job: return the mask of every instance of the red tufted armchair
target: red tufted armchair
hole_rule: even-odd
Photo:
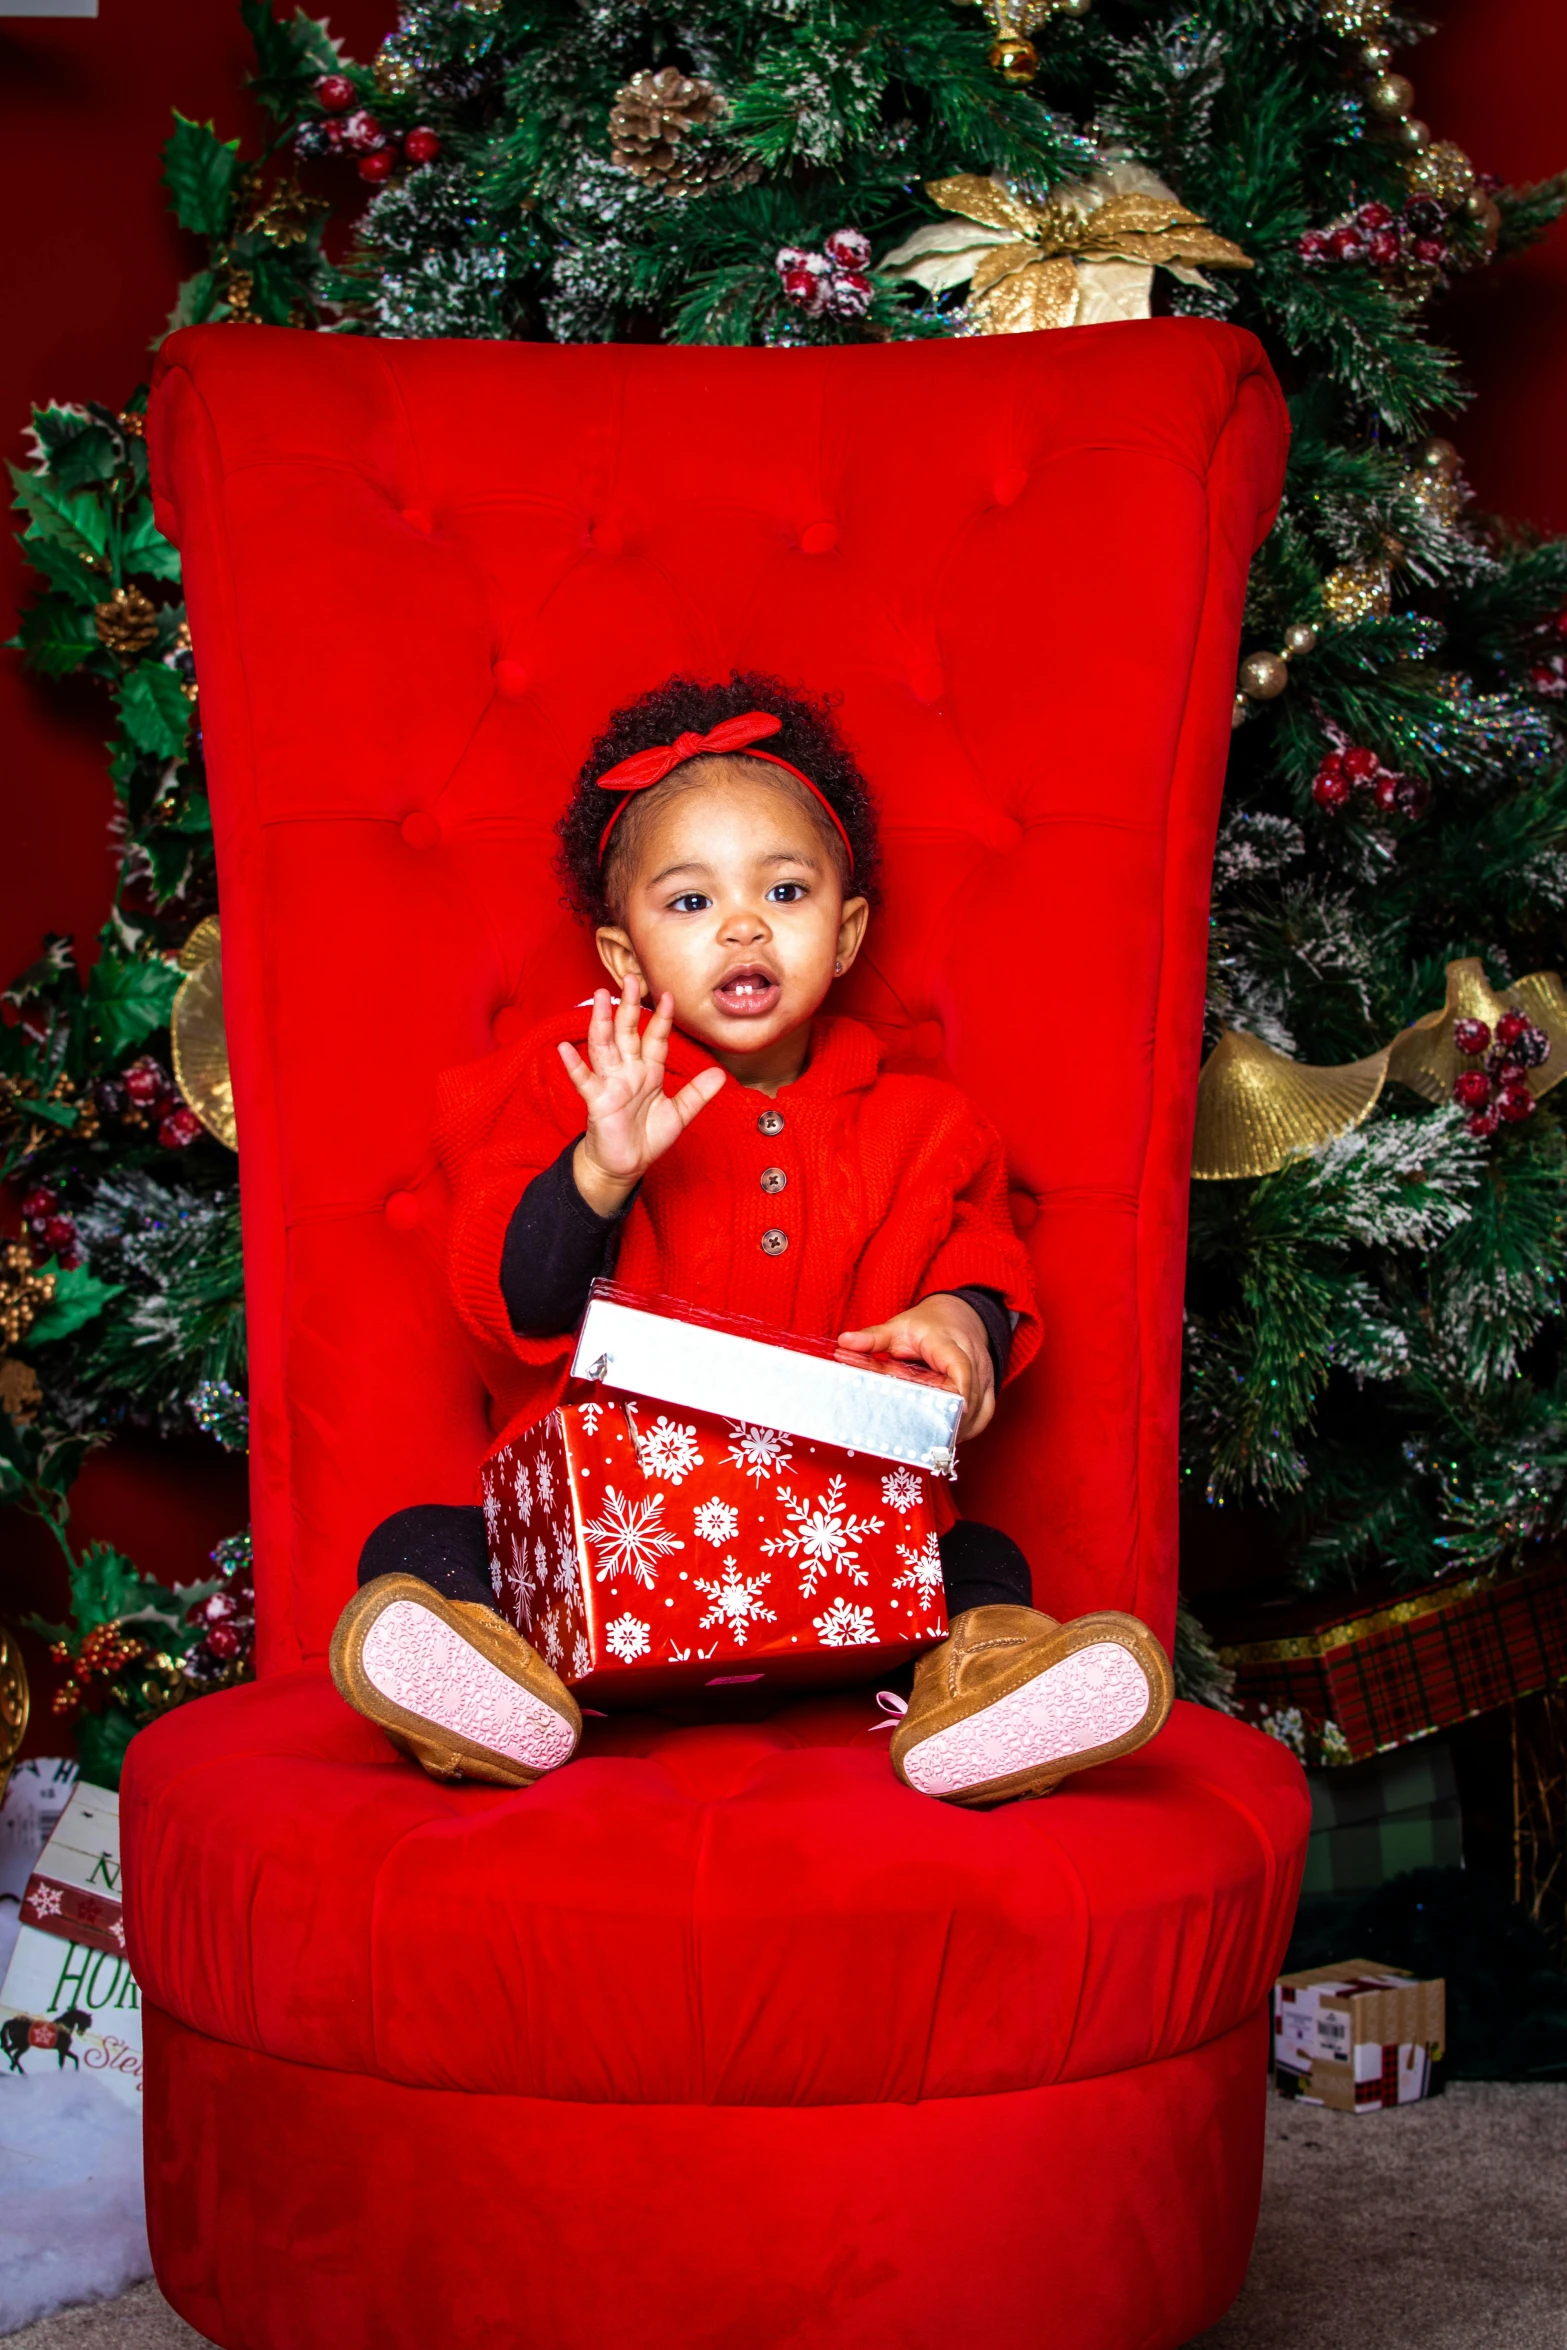
[[[158,2278],[179,2311],[226,2350],[599,2350],[1159,2350],[1211,2323],[1240,2284],[1259,2198],[1267,1986],[1288,1933],[1308,1819],[1301,1775],[1277,1744],[1187,1705],[1152,1746],[1037,1803],[971,1815],[897,1785],[865,1694],[795,1702],[757,1721],[592,1723],[579,1760],[525,1794],[432,1784],[334,1696],[323,1655],[367,1530],[403,1503],[471,1498],[487,1408],[444,1290],[442,1182],[430,1147],[436,1073],[586,992],[596,968],[551,879],[552,819],[602,713],[676,669],[756,665],[831,687],[884,803],[888,902],[843,997],[899,1054],[952,1073],[1003,1130],[1045,1309],[1046,1347],[965,1464],[963,1504],[1021,1539],[1048,1609],[1132,1608],[1169,1638],[1175,1594],[1175,1418],[1184,1224],[1211,855],[1246,569],[1281,480],[1284,411],[1254,343],[1230,329],[1177,322],[927,345],[798,352],[438,345],[201,328],[165,346],[150,425],[161,522],[184,554],[218,845],[247,1250],[262,1678],[169,1718],[135,1741],[124,1789],[132,1949],[148,2002],[147,2193]]]

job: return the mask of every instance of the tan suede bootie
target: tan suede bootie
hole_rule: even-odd
[[[949,1640],[919,1661],[909,1704],[891,1742],[892,1767],[908,1786],[951,1803],[983,1806],[1048,1792],[1069,1774],[1131,1752],[1155,1735],[1167,1719],[1174,1694],[1170,1665],[1157,1640],[1138,1619],[1119,1612],[1094,1613],[1063,1624],[1029,1607],[992,1604],[967,1610],[957,1618]]]
[[[382,1727],[393,1744],[437,1779],[469,1778],[519,1788],[569,1760],[581,1736],[582,1716],[567,1687],[509,1623],[482,1604],[450,1601],[417,1577],[398,1572],[363,1585],[341,1614],[331,1645],[330,1663],[335,1685],[348,1704]]]

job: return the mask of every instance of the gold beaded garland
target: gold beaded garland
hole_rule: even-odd
[[[1296,622],[1284,631],[1284,658],[1302,657],[1311,653],[1319,642],[1317,629],[1309,623]]]
[[[1282,693],[1288,684],[1288,667],[1281,655],[1260,649],[1247,656],[1239,667],[1239,690],[1249,700],[1270,701]]]
[[[1407,114],[1414,100],[1414,86],[1404,75],[1387,73],[1375,81],[1367,93],[1366,102],[1368,110],[1383,120],[1396,121]]]

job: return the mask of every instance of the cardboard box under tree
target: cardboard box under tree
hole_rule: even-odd
[[[931,1373],[595,1283],[579,1337],[568,1401],[483,1463],[482,1478],[496,1605],[589,1706],[642,1705],[699,1688],[750,1683],[811,1688],[864,1679],[918,1656],[947,1634],[934,1498],[936,1481],[952,1474],[961,1397]]]
[[[1421,2100],[1441,2088],[1445,2040],[1445,1982],[1440,1978],[1419,1980],[1402,1970],[1367,1961],[1353,1960],[1280,1976],[1271,1994],[1275,2083],[1282,2094],[1337,2110],[1360,2113]]]

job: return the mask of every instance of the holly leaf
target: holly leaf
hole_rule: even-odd
[[[48,594],[38,599],[22,614],[16,642],[23,652],[28,666],[44,675],[58,677],[78,669],[100,650],[97,638],[84,623],[84,613],[62,594]]]
[[[49,479],[14,466],[10,468],[15,494],[15,504],[28,515],[27,538],[38,537],[56,542],[72,553],[89,561],[102,561],[106,554],[109,528],[108,512],[100,500],[89,492],[70,493],[60,489]]]
[[[160,758],[175,758],[183,751],[191,715],[191,705],[186,699],[178,676],[159,661],[142,661],[127,673],[120,691],[120,715],[125,732],[138,750]]]
[[[28,1347],[50,1343],[70,1335],[100,1314],[111,1298],[121,1294],[125,1285],[102,1282],[83,1265],[62,1270],[53,1258],[37,1269],[55,1277],[54,1298],[38,1312],[27,1334]]]
[[[163,580],[177,581],[180,577],[179,553],[157,528],[150,499],[137,502],[131,510],[121,544],[121,568],[128,574],[137,574]]]
[[[56,540],[39,536],[27,536],[19,542],[22,555],[26,563],[46,580],[50,588],[65,595],[88,610],[104,597],[106,590],[104,574],[83,561],[81,554]],[[8,640],[14,644],[21,640]]]
[[[62,441],[50,459],[50,473],[61,489],[74,490],[111,480],[121,463],[121,450],[117,438],[101,424],[89,418],[78,431]]]
[[[149,1035],[167,1025],[182,974],[160,961],[132,959],[107,946],[94,966],[87,983],[88,1007],[108,1055],[114,1059],[138,1045]]]
[[[186,326],[204,322],[211,318],[217,305],[217,276],[212,270],[203,270],[182,282],[164,331],[165,335],[171,334]]]
[[[312,19],[297,7],[293,19],[285,22],[274,17],[268,0],[240,0],[240,14],[255,47],[257,70],[250,83],[265,106],[277,117],[292,122],[297,112],[302,83],[342,69],[341,44],[330,34],[325,20]]]
[[[199,124],[174,110],[174,131],[164,147],[164,177],[179,224],[196,233],[214,237],[223,235],[228,227],[239,166],[239,141],[220,141],[211,122]]]

